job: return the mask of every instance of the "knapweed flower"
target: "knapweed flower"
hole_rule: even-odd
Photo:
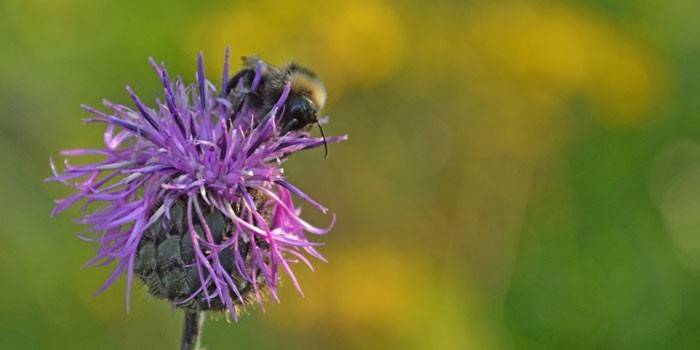
[[[277,125],[290,89],[288,84],[270,113],[261,113],[245,104],[237,110],[222,92],[228,81],[228,50],[220,90],[205,78],[202,54],[198,56],[197,82],[187,86],[180,77],[171,81],[163,64],[150,61],[164,87],[162,99],[152,108],[143,103],[131,89],[126,87],[134,107],[104,101],[108,113],[82,106],[91,116],[84,122],[105,124],[104,147],[96,149],[79,149],[62,151],[65,157],[99,156],[102,160],[86,165],[71,165],[66,158],[62,172],[50,161],[54,176],[47,180],[58,181],[76,190],[71,196],[57,200],[54,215],[82,201],[84,216],[79,220],[95,236],[90,238],[98,244],[98,254],[87,264],[100,266],[115,263],[115,269],[99,291],[106,289],[120,276],[125,275],[127,307],[134,274],[140,277],[154,296],[169,300],[174,306],[188,310],[226,310],[236,318],[238,307],[254,301],[262,302],[264,293],[278,301],[277,290],[281,270],[286,272],[296,287],[301,291],[290,265],[300,261],[311,267],[309,256],[324,260],[315,247],[319,244],[307,239],[307,234],[321,235],[327,233],[334,221],[326,229],[313,226],[300,217],[301,211],[292,201],[295,196],[326,214],[327,210],[285,179],[282,166],[290,154],[324,145],[324,139],[312,137],[308,131],[300,130],[282,133]],[[250,90],[255,91],[264,64],[261,60]],[[344,140],[346,136],[327,138],[328,143]]]

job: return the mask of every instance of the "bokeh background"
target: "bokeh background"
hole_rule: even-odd
[[[335,231],[324,239],[328,264],[318,263],[314,274],[298,266],[306,297],[300,297],[288,282],[283,288],[282,303],[252,310],[235,324],[222,317],[208,317],[203,342],[208,349],[537,349],[556,348],[647,349],[696,348],[700,341],[700,4],[697,0],[444,1],[320,0],[299,2],[254,1],[190,1],[0,0],[0,349],[176,349],[179,340],[182,315],[137,287],[130,314],[125,313],[123,281],[98,297],[92,296],[110,270],[81,268],[95,248],[75,238],[77,210],[49,219],[52,199],[68,193],[60,185],[41,182],[49,175],[48,158],[61,149],[100,145],[101,126],[82,126],[80,103],[99,106],[103,97],[128,104],[124,86],[130,84],[144,97],[156,97],[158,82],[146,61],[149,55],[166,62],[171,70],[192,81],[197,51],[204,51],[209,75],[220,76],[224,47],[231,45],[234,56],[255,53],[278,65],[292,58],[313,67],[326,82],[329,94],[327,134],[350,134],[350,141],[332,146],[328,161],[320,149],[298,156],[286,166],[289,177],[339,215]],[[324,225],[330,218],[312,213],[313,222]]]

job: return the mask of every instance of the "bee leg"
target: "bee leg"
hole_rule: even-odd
[[[233,111],[236,113],[240,112],[242,108],[248,93],[247,91],[242,91],[242,92],[235,94],[233,102]]]
[[[233,112],[232,117],[234,117],[237,113],[241,112],[246,101],[247,101],[249,106],[256,110],[260,109],[263,104],[263,100],[261,96],[257,93],[246,88],[242,88],[241,91],[236,91],[233,95],[231,99],[232,100]]]
[[[255,76],[255,71],[251,69],[245,69],[234,76],[227,85],[225,94],[229,99],[233,106],[234,115],[241,111],[246,101],[250,103],[253,108],[258,109],[263,105],[263,100],[259,93],[251,89],[250,86],[252,83]]]
[[[243,79],[243,85],[248,87],[251,83],[255,75],[255,70],[248,68],[248,69],[244,69],[239,72],[230,79],[225,88],[224,93],[224,97],[227,97],[230,93],[236,89],[240,80]]]

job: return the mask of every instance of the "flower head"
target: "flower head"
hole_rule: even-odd
[[[328,210],[286,180],[281,166],[290,154],[323,145],[325,141],[302,130],[283,133],[278,128],[279,118],[289,91],[288,84],[273,109],[264,114],[245,104],[237,110],[204,75],[204,63],[200,52],[195,83],[186,86],[180,78],[171,80],[163,64],[150,60],[163,85],[164,101],[157,100],[155,108],[146,106],[131,89],[126,87],[135,108],[104,101],[110,112],[102,112],[87,106],[82,107],[92,115],[85,122],[106,124],[103,148],[66,150],[61,153],[67,157],[98,156],[103,159],[92,164],[76,166],[65,160],[62,172],[50,161],[54,176],[47,180],[58,181],[76,190],[72,196],[57,200],[52,214],[58,213],[82,201],[84,214],[79,222],[87,226],[99,248],[90,265],[116,264],[115,269],[99,291],[106,289],[121,275],[127,275],[127,309],[134,272],[144,281],[153,295],[168,299],[177,307],[203,309],[224,309],[236,316],[236,306],[255,300],[262,303],[261,294],[264,289],[276,300],[280,269],[285,271],[297,288],[301,291],[289,264],[299,261],[311,266],[308,256],[324,260],[315,248],[318,244],[307,239],[306,234],[323,235],[331,228],[314,227],[300,217],[301,211],[293,202],[292,197],[296,196],[324,213]],[[250,90],[255,91],[264,62],[260,62]],[[220,91],[228,82],[228,49]],[[344,140],[346,136],[327,138],[328,143]]]

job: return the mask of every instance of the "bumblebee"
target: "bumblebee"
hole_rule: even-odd
[[[326,99],[326,90],[321,80],[310,70],[296,63],[292,63],[280,68],[262,61],[257,57],[243,57],[244,68],[232,77],[225,88],[225,96],[233,103],[235,111],[239,111],[246,101],[262,115],[266,115],[274,106],[282,94],[286,85],[290,84],[290,91],[279,116],[280,134],[283,135],[291,131],[308,130],[314,124],[318,125],[323,140],[326,158],[328,154],[323,128],[318,120],[318,114],[324,106]],[[259,62],[263,63],[260,81],[255,90],[251,89],[255,78],[256,66]]]

